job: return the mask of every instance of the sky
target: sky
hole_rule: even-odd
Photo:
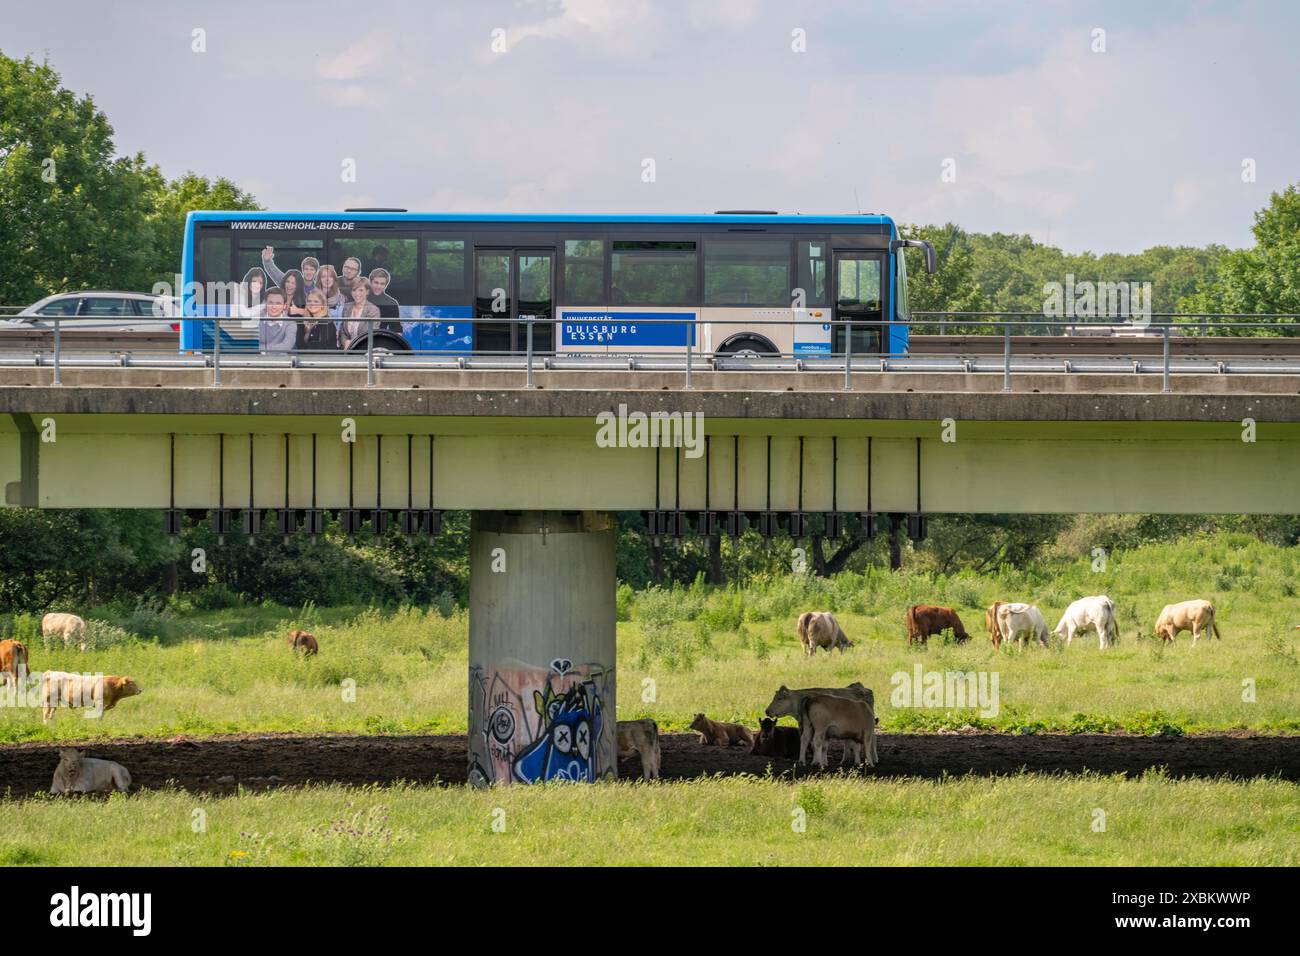
[[[231,178],[271,210],[306,211],[380,205],[420,211],[687,213],[742,208],[811,213],[882,212],[909,224],[955,222],[972,231],[1025,233],[1070,251],[1135,252],[1153,245],[1250,245],[1252,216],[1274,192],[1300,180],[1300,4],[1291,0],[1072,2],[782,2],[775,0],[480,0],[476,2],[148,2],[142,0],[17,3],[3,0],[0,53],[48,60],[71,90],[91,95],[115,128],[119,152],[142,152],[172,177],[188,171]]]

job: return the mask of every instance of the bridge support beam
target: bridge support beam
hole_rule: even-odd
[[[604,512],[479,511],[471,519],[469,637],[469,781],[477,786],[562,779],[588,782],[617,776],[615,699],[616,617],[615,531],[612,516]]]

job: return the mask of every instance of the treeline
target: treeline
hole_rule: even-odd
[[[330,520],[322,536],[231,533],[219,542],[206,520],[192,520],[177,538],[165,535],[162,512],[131,510],[70,510],[0,509],[0,613],[86,608],[109,603],[184,601],[200,610],[271,601],[284,605],[466,606],[468,598],[468,513],[447,512],[442,535],[406,537],[395,530],[378,537],[365,533],[349,538]],[[620,582],[635,589],[704,582],[742,586],[803,572],[815,577],[888,568],[941,575],[965,571],[994,574],[1010,568],[1022,569],[1038,561],[1095,557],[1098,547],[1109,553],[1197,532],[1243,531],[1275,545],[1291,546],[1300,541],[1300,516],[1017,515],[933,516],[925,541],[909,542],[905,526],[883,519],[880,533],[868,541],[855,521],[844,539],[829,540],[820,534],[820,516],[814,516],[811,537],[795,541],[782,534],[768,541],[751,529],[737,541],[690,537],[654,540],[637,511],[618,514],[617,573]]]

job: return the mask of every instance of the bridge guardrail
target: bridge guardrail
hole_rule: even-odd
[[[854,353],[851,335],[845,334],[846,350],[840,353],[695,354],[699,328],[706,321],[690,316],[636,320],[638,325],[691,326],[680,352],[650,352],[595,346],[590,353],[538,351],[534,348],[534,320],[524,317],[455,319],[457,324],[523,327],[525,347],[518,352],[394,352],[375,345],[376,319],[367,320],[364,349],[272,351],[264,348],[222,352],[221,324],[251,321],[229,317],[201,317],[217,325],[211,351],[181,353],[174,329],[176,318],[130,317],[131,326],[157,325],[160,333],[114,332],[113,322],[93,323],[49,317],[40,328],[23,328],[0,322],[0,366],[52,366],[54,384],[61,385],[63,367],[211,368],[213,386],[220,386],[222,368],[360,368],[364,360],[367,386],[375,386],[377,369],[518,369],[524,375],[524,387],[533,388],[538,361],[544,369],[621,369],[683,372],[685,389],[694,388],[694,373],[701,364],[715,370],[843,371],[845,390],[851,390],[853,371],[916,371],[1003,375],[1003,390],[1010,391],[1013,374],[1050,372],[1161,374],[1162,391],[1170,391],[1171,375],[1189,373],[1300,374],[1300,314],[1197,314],[1153,313],[1149,323],[1110,327],[1111,335],[1079,334],[1104,326],[1025,313],[917,312],[907,324],[887,320],[765,319],[748,322],[753,327],[805,325],[879,329],[879,341],[885,341],[890,327],[905,324],[916,342],[927,325],[941,329],[934,341],[957,340],[979,346],[928,356],[914,349],[904,356],[878,352]],[[1193,357],[1173,358],[1172,342],[1197,342]],[[1229,354],[1216,354],[1208,343],[1218,339],[1235,343]],[[1033,353],[1017,355],[1013,344],[1017,338],[1035,342]],[[1001,339],[1000,363],[991,361],[992,350],[982,347],[984,341]],[[1130,354],[1113,346],[1117,341],[1142,342],[1143,348]],[[440,318],[402,318],[401,323],[447,323]],[[319,321],[304,317],[285,317],[271,321],[299,324]],[[1154,343],[1159,342],[1160,364],[1147,361]],[[4,346],[11,340],[31,347],[9,353]],[[1258,355],[1251,355],[1251,342],[1259,342]],[[1092,342],[1106,342],[1091,355]],[[120,347],[104,347],[105,336]]]

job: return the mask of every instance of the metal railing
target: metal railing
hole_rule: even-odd
[[[234,325],[248,333],[248,320],[223,317],[188,320],[211,323],[211,349],[181,352],[173,318],[125,317],[114,322],[42,316],[40,329],[0,321],[0,367],[53,367],[53,384],[62,385],[64,368],[210,369],[212,386],[222,386],[222,369],[365,369],[367,387],[375,387],[380,370],[504,369],[522,371],[524,388],[536,388],[536,371],[591,370],[681,372],[685,389],[695,388],[695,370],[842,373],[844,390],[853,389],[854,373],[889,372],[1000,374],[1004,391],[1011,391],[1014,376],[1047,372],[1160,375],[1162,391],[1171,391],[1171,377],[1182,374],[1300,374],[1300,315],[1154,314],[1149,324],[1124,326],[1118,336],[1067,335],[1085,325],[1077,319],[1047,319],[1027,313],[915,313],[908,324],[884,320],[764,319],[745,323],[756,332],[812,326],[833,332],[826,351],[696,353],[698,344],[708,341],[707,322],[690,315],[634,320],[637,326],[661,325],[682,328],[681,345],[627,349],[612,341],[553,348],[566,319],[550,320],[553,347],[538,350],[535,335],[540,321],[526,317],[368,319],[362,349],[359,336],[348,350],[293,349],[272,351],[263,345],[261,325],[245,338],[228,334]],[[491,325],[509,330],[512,342],[524,341],[522,349],[502,352],[467,349],[396,351],[376,342],[376,322],[400,321],[408,333],[413,324]],[[852,350],[854,335],[873,330],[876,342],[888,344],[891,329],[906,327],[913,347],[906,353]],[[159,333],[114,331],[123,324],[158,327]],[[835,327],[841,328],[845,350],[833,352]],[[302,323],[322,320],[285,316],[268,321]],[[23,338],[23,348],[10,348],[6,331]],[[923,334],[928,327],[941,330],[936,337]],[[584,319],[570,325],[601,325]]]

